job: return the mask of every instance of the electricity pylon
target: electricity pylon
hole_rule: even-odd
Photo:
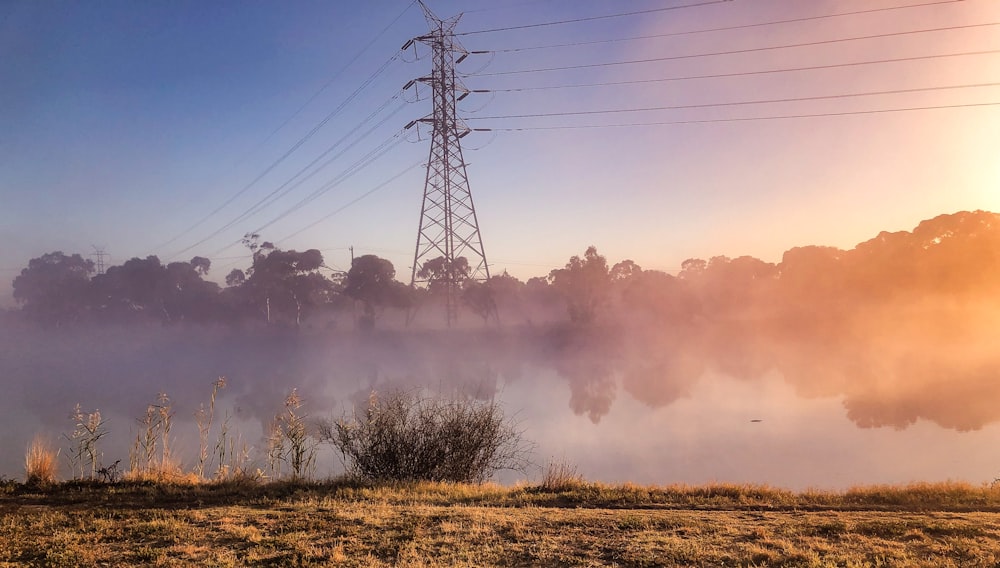
[[[97,274],[105,274],[105,264],[104,260],[106,256],[110,256],[105,251],[103,247],[98,247],[95,245],[91,245],[95,252],[89,256],[95,256],[97,259]]]
[[[447,326],[456,322],[463,284],[469,280],[485,282],[490,276],[460,142],[471,130],[457,115],[457,103],[470,93],[456,77],[455,66],[469,54],[454,37],[454,29],[462,14],[445,20],[439,19],[420,1],[430,32],[409,41],[403,47],[404,51],[416,41],[431,47],[433,64],[431,75],[409,82],[406,89],[418,82],[429,85],[432,93],[433,111],[431,115],[408,124],[407,129],[418,123],[431,124],[432,132],[420,219],[410,285],[427,284],[443,290]],[[420,275],[424,262],[443,258],[435,274]],[[491,308],[491,317],[496,318],[495,308]],[[468,272],[462,261],[463,257],[467,263]]]

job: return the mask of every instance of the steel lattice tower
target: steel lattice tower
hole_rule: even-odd
[[[434,112],[429,116],[411,123],[408,128],[417,122],[432,124],[432,131],[420,220],[411,277],[411,285],[436,283],[445,287],[446,321],[449,326],[456,321],[463,282],[469,280],[484,282],[490,278],[489,269],[481,237],[460,141],[471,130],[457,115],[457,102],[470,93],[456,77],[455,66],[469,54],[454,37],[454,29],[462,14],[443,20],[437,18],[424,4],[419,2],[432,31],[413,40],[428,45],[432,51],[433,67],[431,76],[415,80],[431,87]],[[432,278],[417,278],[423,262],[443,257],[445,270]],[[453,269],[463,256],[467,261],[469,270],[467,276]]]

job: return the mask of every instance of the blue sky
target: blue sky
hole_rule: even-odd
[[[475,133],[462,140],[491,271],[507,270],[521,278],[545,274],[593,244],[613,262],[628,257],[645,267],[675,271],[685,258],[749,254],[775,263],[788,247],[810,244],[849,247],[884,230],[909,230],[924,218],[965,209],[1000,210],[1000,105],[852,115],[858,111],[1000,103],[1000,53],[1000,20],[1000,1],[738,0],[682,9],[688,0],[428,1],[442,18],[464,12],[458,33],[679,6],[676,10],[460,36],[463,46],[472,51],[521,50],[471,56],[459,67],[469,88],[496,91],[463,100],[462,114],[474,128],[605,127]],[[9,305],[9,282],[31,258],[53,250],[91,254],[94,245],[105,248],[114,264],[155,253],[166,261],[211,256],[215,278],[247,263],[238,238],[265,225],[262,236],[284,248],[320,248],[332,267],[347,268],[350,247],[391,259],[403,280],[410,272],[422,191],[430,131],[408,131],[403,142],[299,209],[270,222],[339,175],[410,122],[431,112],[426,92],[399,94],[405,82],[430,72],[426,49],[400,54],[402,43],[428,29],[418,6],[406,0],[350,2],[39,2],[11,0],[0,7],[0,305]],[[221,230],[339,141],[341,157],[264,210]],[[332,119],[257,182],[250,184],[332,112]],[[630,112],[525,118],[486,118],[612,109]],[[682,35],[667,34],[805,18],[809,20]],[[730,106],[634,112],[641,108],[718,103]],[[566,70],[506,73],[596,63],[615,65]],[[747,121],[734,119],[805,114],[833,116]],[[825,16],[913,4],[928,5],[834,17]],[[590,87],[536,89],[580,83],[628,83]],[[841,66],[845,63],[904,58],[910,61]],[[744,53],[663,60],[721,51]],[[761,71],[823,66],[828,68],[749,74]],[[681,80],[684,76],[739,74],[745,75]],[[818,45],[760,50],[815,41]]]

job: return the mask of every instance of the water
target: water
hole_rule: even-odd
[[[0,433],[0,475],[22,477],[24,449],[35,435],[43,435],[63,449],[63,472],[73,424],[68,417],[77,402],[84,411],[100,409],[110,432],[101,442],[105,463],[128,462],[128,450],[139,429],[136,421],[160,391],[171,395],[174,413],[174,450],[187,470],[195,466],[199,443],[193,413],[208,400],[214,378],[226,374],[229,384],[220,394],[211,444],[228,413],[231,431],[252,447],[261,468],[264,430],[292,388],[298,389],[312,418],[340,416],[374,389],[406,388],[498,399],[535,446],[532,458],[537,467],[527,472],[501,474],[501,482],[537,479],[549,461],[570,463],[588,480],[653,484],[722,482],[761,483],[794,489],[839,489],[865,484],[955,480],[987,483],[1000,474],[1000,428],[994,419],[992,367],[983,362],[940,380],[899,372],[915,365],[906,358],[893,357],[894,366],[859,355],[859,361],[878,364],[880,381],[852,381],[842,373],[858,362],[833,363],[828,352],[813,366],[788,364],[815,357],[815,344],[800,351],[787,344],[775,359],[773,346],[727,343],[726,358],[707,358],[694,347],[626,350],[613,341],[579,338],[563,331],[382,333],[363,337],[350,332],[297,333],[206,328],[166,328],[155,326],[43,331],[31,328],[0,328],[0,372],[6,388],[0,404],[5,426]],[[317,470],[319,477],[340,473],[340,463],[331,448],[322,445]],[[946,361],[930,350],[932,361],[922,366],[932,369]]]

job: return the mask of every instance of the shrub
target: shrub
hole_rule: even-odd
[[[341,453],[348,473],[373,481],[410,481],[483,482],[502,470],[525,471],[529,446],[516,426],[505,417],[498,403],[458,398],[423,398],[411,393],[397,392],[381,397],[373,392],[365,409],[361,413],[356,408],[353,417],[320,424],[321,438],[332,443]]]

